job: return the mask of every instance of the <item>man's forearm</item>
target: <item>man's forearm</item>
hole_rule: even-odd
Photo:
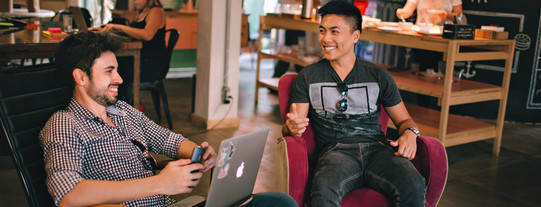
[[[180,159],[187,159],[191,158],[191,156],[195,147],[197,146],[197,144],[189,140],[185,140],[181,142],[177,151],[177,158]]]
[[[146,197],[159,194],[163,194],[160,189],[160,185],[155,176],[145,178],[133,180],[119,181],[84,180],[78,183],[69,193],[64,196],[59,205],[60,206],[86,206],[100,204],[116,204],[132,200],[140,199]]]
[[[399,124],[397,128],[399,135],[402,135],[405,131],[408,128],[413,127],[417,128],[416,124],[414,123],[412,119],[408,119],[406,120],[405,120]]]

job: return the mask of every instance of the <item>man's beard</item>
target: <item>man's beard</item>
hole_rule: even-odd
[[[88,92],[92,99],[96,101],[98,103],[104,106],[108,106],[116,104],[118,101],[118,99],[115,95],[112,99],[107,96],[108,90],[106,87],[104,90],[97,90],[91,82],[91,87],[90,87]],[[118,86],[118,84],[112,84],[109,86]]]
[[[111,99],[104,95],[98,95],[94,97],[93,97],[95,101],[102,105],[107,106],[113,105],[117,103],[119,98],[115,97]]]

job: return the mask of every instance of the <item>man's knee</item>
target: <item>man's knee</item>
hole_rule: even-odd
[[[285,193],[281,192],[267,192],[263,193],[255,194],[252,201],[248,206],[279,206],[290,207],[294,207],[298,206],[296,202],[292,197]]]
[[[311,189],[313,196],[317,196],[319,194],[323,195],[327,195],[332,192],[333,194],[337,194],[338,193],[338,189],[336,189],[333,187],[338,185],[334,184],[333,185],[334,181],[332,181],[326,177],[319,176],[315,176],[312,183],[312,189]]]
[[[398,202],[399,206],[424,206],[426,198],[426,190],[425,179],[419,174],[411,175],[404,179],[405,182],[403,182],[398,190],[400,195],[397,202]]]

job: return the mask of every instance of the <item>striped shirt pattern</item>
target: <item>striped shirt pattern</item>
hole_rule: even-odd
[[[181,142],[186,139],[181,135],[174,133],[167,129],[162,127],[151,120],[142,113],[125,102],[121,101],[106,108],[107,113],[116,126],[114,127],[105,123],[102,119],[96,116],[72,98],[66,109],[57,111],[48,121],[40,133],[40,140],[44,152],[45,168],[47,175],[47,184],[49,192],[57,205],[67,193],[71,191],[79,182],[86,179],[97,180],[117,181],[139,179],[155,175],[148,167],[149,163],[145,156],[150,151],[177,159],[177,150]],[[168,206],[176,201],[165,195],[155,195],[153,196],[122,203],[129,206]],[[148,151],[143,152],[130,141],[136,139],[146,146]]]

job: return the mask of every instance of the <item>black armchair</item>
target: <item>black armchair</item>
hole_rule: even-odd
[[[71,93],[68,87],[64,87],[59,80],[59,74],[54,64],[45,64],[28,67],[25,67],[0,70],[0,127],[1,129],[0,138],[6,140],[10,148],[17,171],[20,178],[30,206],[54,206],[53,200],[47,190],[46,183],[46,174],[44,168],[43,152],[40,146],[38,135],[40,131],[46,122],[53,113],[58,110],[66,107],[71,97]]]

